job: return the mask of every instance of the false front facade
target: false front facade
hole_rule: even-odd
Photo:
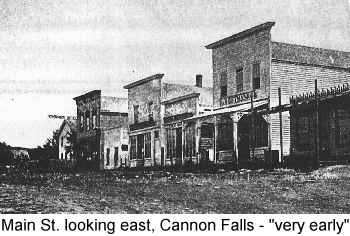
[[[95,90],[74,98],[77,105],[77,136],[78,160],[83,160],[90,168],[101,169],[111,169],[116,168],[124,164],[128,150],[127,119],[127,99],[108,96],[104,96],[101,94],[101,90]]]
[[[271,30],[275,23],[268,22],[259,25],[213,43],[205,47],[212,50],[213,72],[214,111],[212,114],[215,118],[215,156],[218,163],[234,162],[241,163],[266,159],[266,155],[273,155],[278,152],[278,160],[282,160],[283,156],[289,156],[294,149],[291,141],[294,135],[291,131],[291,111],[280,109],[280,112],[272,112],[276,107],[290,104],[291,97],[315,91],[315,80],[317,80],[319,90],[326,89],[336,86],[343,86],[350,81],[350,54],[345,52],[309,47],[271,41]],[[349,109],[345,109],[344,114],[342,119],[349,119]]]
[[[182,165],[187,161],[197,161],[199,149],[198,142],[200,134],[195,123],[184,121],[188,118],[211,110],[212,106],[212,93],[211,88],[202,88],[202,76],[197,74],[195,86],[167,83],[162,82],[164,74],[157,74],[124,86],[128,91],[129,121],[130,167],[143,166],[169,166]]]

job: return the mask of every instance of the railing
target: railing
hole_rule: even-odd
[[[256,91],[254,90],[252,91],[250,91],[237,94],[229,96],[224,97],[220,99],[220,105],[221,107],[231,105],[237,104],[248,100],[252,98],[250,97],[256,98],[257,96]]]
[[[347,82],[346,84],[341,85],[328,88],[328,89],[317,90],[317,94],[318,98],[325,98],[331,96],[335,96],[340,95],[346,92],[349,92],[350,90],[350,86]],[[316,96],[315,97],[315,92],[307,92],[299,95],[293,96],[290,97],[290,103],[308,102],[311,101],[315,100]]]

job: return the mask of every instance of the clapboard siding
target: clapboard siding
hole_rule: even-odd
[[[316,78],[318,81],[318,88],[323,89],[348,83],[350,83],[350,75],[349,71],[334,68],[334,69],[322,67],[279,62],[273,61],[271,65],[270,92],[270,107],[278,106],[278,88],[281,87],[281,100],[282,104],[289,104],[289,97],[308,92],[314,92],[314,82]],[[270,118],[271,146],[271,150],[280,150],[279,114],[271,114]],[[283,129],[282,133],[283,135],[283,151],[284,155],[288,155],[290,152],[291,139],[290,120],[289,112],[284,112],[282,117]]]
[[[314,82],[316,78],[318,81],[318,89],[325,89],[330,87],[335,86],[341,85],[346,83],[350,83],[350,72],[345,70],[339,69],[333,69],[321,67],[313,66],[301,65],[289,63],[275,62],[273,61],[271,65],[272,67],[271,71],[270,90],[270,106],[273,107],[278,105],[278,87],[281,87],[282,97],[282,104],[289,103],[289,99],[291,95],[296,95],[307,92],[314,92]]]

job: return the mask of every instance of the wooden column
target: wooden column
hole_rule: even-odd
[[[239,167],[238,144],[238,119],[237,114],[234,114],[231,118],[233,122],[233,154],[232,154],[234,159],[235,157],[234,164],[235,162],[235,167],[238,171]]]
[[[255,114],[253,100],[253,96],[254,90],[251,95],[251,102],[250,100],[251,104],[251,145],[252,155],[253,159],[255,155],[255,141],[256,143],[255,136]]]
[[[181,147],[182,151],[181,154],[182,152],[181,157],[181,165],[184,165],[184,155],[185,147],[184,149],[185,145],[185,127],[186,123],[184,122],[182,122],[182,141],[181,145],[182,143]]]
[[[195,132],[196,148],[195,146],[197,161],[197,166],[199,163],[200,159],[200,155],[199,151],[200,147],[200,143],[201,129],[199,121],[197,120],[195,124]]]
[[[215,115],[214,122],[214,138],[213,142],[214,146],[214,163],[217,163],[217,147],[218,131],[218,123],[217,118]]]

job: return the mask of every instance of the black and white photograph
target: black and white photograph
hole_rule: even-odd
[[[0,0],[0,214],[350,214],[350,0],[134,0]]]

